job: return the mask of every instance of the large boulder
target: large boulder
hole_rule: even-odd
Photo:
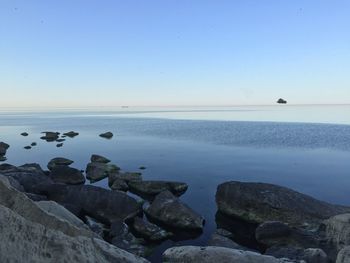
[[[141,181],[142,179],[142,174],[137,172],[126,172],[118,170],[119,171],[109,173],[108,178],[108,183],[110,187],[112,186],[116,179],[117,180],[121,180],[126,182],[127,183],[131,182],[132,181]]]
[[[59,165],[57,167],[57,165],[52,168],[50,176],[52,180],[56,183],[70,184],[75,185],[80,184],[84,184],[85,182],[85,178],[81,171],[77,169],[67,166]]]
[[[133,180],[135,181],[131,181],[128,183],[129,189],[130,191],[137,194],[144,195],[154,196],[162,192],[167,190],[178,196],[186,192],[188,185],[185,183],[180,182],[158,181],[137,181]]]
[[[118,166],[111,164],[99,162],[91,162],[90,164],[89,162],[86,168],[86,178],[90,180],[91,182],[95,182],[103,179],[109,176],[109,174],[113,173],[117,173],[120,169]]]
[[[42,192],[51,200],[53,200],[59,203],[68,204],[78,208],[86,214],[104,223],[109,224],[114,221],[120,219],[124,220],[128,218],[131,218],[142,212],[141,208],[135,199],[119,191],[112,191],[102,188],[90,185],[69,185],[53,184]]]
[[[157,195],[152,203],[145,211],[146,215],[152,220],[157,221],[165,225],[176,228],[192,230],[202,230],[204,223],[204,218],[198,214],[185,204],[183,203],[169,191],[164,191]]]
[[[45,224],[47,222],[33,221],[26,218],[4,206],[0,204],[0,234],[1,238],[0,247],[0,262],[36,262],[40,263],[51,262],[84,262],[91,263],[98,262],[105,263],[112,262],[129,263],[148,262],[148,261],[122,250],[99,239],[80,235],[76,236],[67,235],[59,228],[55,229]]]
[[[71,165],[74,161],[71,160],[66,158],[61,157],[57,157],[52,159],[51,159],[48,164],[47,166],[49,170],[51,170],[56,166],[67,166]]]
[[[216,196],[216,200],[219,211],[229,216],[239,218],[245,221],[253,223],[262,223],[266,221],[279,221],[298,226],[308,224],[310,228],[315,227],[323,220],[337,214],[343,213],[350,210],[350,208],[338,206],[317,200],[309,196],[297,192],[287,188],[275,185],[263,183],[248,183],[231,181],[224,183],[218,186]]]
[[[294,263],[296,262],[286,259],[277,259],[271,256],[267,256],[257,253],[249,251],[244,251],[240,250],[221,247],[210,246],[206,247],[190,246],[180,246],[167,249],[163,254],[162,258],[164,263],[190,262],[213,263],[211,262],[230,263]]]
[[[10,146],[6,143],[2,142],[0,142],[0,156],[2,156],[6,155],[7,150]]]
[[[172,233],[168,232],[164,230],[158,226],[149,222],[145,221],[139,217],[135,217],[132,226],[134,231],[140,236],[148,240],[153,241],[159,241],[167,239],[172,236]]]

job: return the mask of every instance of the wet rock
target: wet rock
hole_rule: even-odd
[[[0,142],[0,156],[2,156],[6,155],[7,150],[10,146],[6,143],[2,142]]]
[[[117,172],[113,172],[108,175],[108,183],[110,187],[113,185],[114,181],[118,179],[126,182],[127,183],[131,182],[132,181],[141,181],[142,179],[142,175],[141,173],[131,172],[123,172],[118,170]]]
[[[32,142],[31,145],[32,146],[37,146],[37,143],[36,142]]]
[[[68,137],[73,138],[79,135],[79,133],[77,132],[72,131],[64,133],[63,134],[63,135]]]
[[[32,148],[31,146],[26,146],[23,148],[28,150]]]
[[[225,247],[227,248],[245,250],[251,250],[241,245],[240,245],[232,240],[232,235],[230,232],[220,229],[215,231],[210,238],[207,244],[209,246]]]
[[[58,148],[63,146],[63,143],[58,143],[60,144],[56,144],[56,148],[57,146]]]
[[[78,184],[84,184],[85,182],[85,178],[81,171],[77,169],[62,165],[57,165],[52,168],[50,176],[52,180],[56,183],[71,184],[73,185]]]
[[[22,136],[26,136],[30,135],[26,132],[21,133]]]
[[[280,104],[287,104],[287,101],[281,98],[279,99],[278,99],[277,103]]]
[[[296,262],[286,259],[277,259],[271,256],[262,255],[254,252],[227,248],[223,247],[214,247],[210,246],[206,247],[188,246],[180,246],[167,249],[163,254],[162,258],[164,262],[168,263],[187,262],[193,262],[210,263],[214,262],[233,263],[294,263]]]
[[[262,223],[266,221],[279,221],[287,223],[293,226],[303,226],[307,224],[311,227],[318,227],[319,223],[331,216],[348,211],[350,208],[333,205],[315,199],[311,197],[297,192],[287,188],[275,185],[263,183],[254,183],[228,182],[219,185],[217,190],[216,199],[219,211],[229,216],[239,218],[245,221],[253,223]]]
[[[171,227],[183,229],[194,230],[202,230],[204,223],[204,219],[198,214],[185,204],[183,203],[169,191],[164,191],[157,195],[152,203],[145,211],[147,217],[154,220]]]
[[[102,188],[90,185],[65,185],[55,184],[47,187],[43,194],[47,195],[50,200],[53,200],[59,203],[68,204],[78,207],[80,211],[84,211],[86,215],[88,215],[106,224],[110,224],[114,221],[120,219],[124,220],[128,218],[131,218],[142,212],[141,208],[135,199],[120,191],[112,191]]]
[[[100,155],[93,154],[90,159],[92,161],[90,162],[104,163],[108,163],[111,161],[105,157],[104,157]]]
[[[173,234],[162,229],[156,225],[149,222],[145,221],[139,217],[135,217],[132,225],[135,232],[140,236],[148,240],[153,241],[161,241],[170,238]]]
[[[340,251],[337,256],[336,263],[350,263],[350,246],[347,246],[345,247],[341,250]]]
[[[57,140],[59,136],[60,133],[58,132],[43,132],[41,133],[46,134],[39,139],[46,140],[48,142],[52,142]]]
[[[187,191],[188,185],[185,183],[180,182],[158,181],[130,181],[129,183],[128,181],[129,189],[130,191],[136,193],[136,194],[149,195],[156,195],[162,192],[167,190],[171,192],[176,195],[180,195]]]
[[[110,187],[112,190],[127,191],[128,191],[129,188],[127,183],[123,180],[119,179],[116,179]]]
[[[48,164],[47,166],[49,170],[51,170],[56,166],[67,166],[71,165],[74,161],[71,160],[66,158],[61,157],[57,157],[52,159],[51,159]]]
[[[99,135],[99,136],[103,138],[110,139],[113,137],[113,133],[111,132],[105,132],[107,133],[103,133]]]
[[[115,165],[111,164],[102,163],[96,162],[90,162],[92,163],[88,163],[86,170],[86,178],[90,180],[91,182],[95,182],[103,179],[109,176],[109,174],[118,172],[120,168]]]

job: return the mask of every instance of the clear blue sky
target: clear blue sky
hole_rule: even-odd
[[[273,104],[280,96],[292,103],[350,103],[350,1],[324,0],[254,0],[211,0],[138,0],[90,1],[0,0],[0,99],[2,107],[33,106],[78,106],[159,105],[223,105],[246,104]]]

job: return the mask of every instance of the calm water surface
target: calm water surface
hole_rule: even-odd
[[[205,245],[207,240],[216,227],[215,218],[216,209],[215,194],[217,185],[230,180],[268,182],[286,186],[329,202],[350,205],[350,118],[350,106],[265,106],[190,108],[126,108],[97,110],[93,109],[75,110],[37,111],[5,109],[0,110],[0,141],[5,141],[11,145],[7,155],[8,163],[19,165],[36,161],[44,167],[51,158],[61,156],[75,160],[74,167],[84,169],[92,153],[104,155],[125,170],[136,172],[141,165],[148,168],[142,172],[144,179],[151,179],[183,181],[189,184],[189,190],[180,198],[186,203],[206,218],[206,224],[203,234],[193,240],[177,241],[167,241],[160,245],[150,259],[155,262],[159,260],[159,256],[164,249],[175,244],[190,244]],[[55,143],[48,143],[39,139],[41,132],[48,130],[64,132],[72,130],[80,132],[79,136],[73,139],[67,139],[62,148],[56,148]],[[111,141],[97,137],[99,133],[111,130],[115,135]],[[39,144],[29,151],[22,148],[34,141]],[[29,133],[28,138],[18,135],[25,130]],[[105,180],[95,184],[104,187],[108,187]]]

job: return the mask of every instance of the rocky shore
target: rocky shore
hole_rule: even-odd
[[[60,157],[54,158],[47,164],[47,171],[37,164],[25,164],[21,166],[6,164],[0,164],[0,236],[3,240],[0,244],[0,262],[148,262],[146,258],[162,242],[182,232],[196,236],[200,235],[206,220],[194,210],[181,201],[180,196],[189,189],[185,182],[154,181],[144,180],[141,173],[125,171],[103,156],[93,154],[84,172],[73,167],[75,161]],[[191,246],[171,247],[163,253],[162,262],[188,262],[293,263],[350,263],[350,208],[326,203],[284,187],[261,183],[225,182],[217,187],[216,200],[218,210],[216,216],[217,230],[212,234],[205,247]],[[86,184],[86,179],[93,183],[103,179],[108,180],[109,189]],[[4,156],[9,146],[2,142],[0,153]],[[139,196],[136,200],[129,192]],[[65,136],[77,136],[72,133]]]

